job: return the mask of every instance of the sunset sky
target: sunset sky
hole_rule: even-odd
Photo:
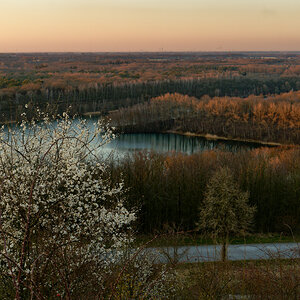
[[[77,51],[162,51],[226,51],[253,50],[300,50],[300,0],[0,0],[0,52]]]

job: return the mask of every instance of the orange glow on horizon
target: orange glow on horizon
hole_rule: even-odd
[[[281,1],[277,0],[252,1],[224,0],[185,0],[165,0],[163,4],[156,0],[149,1],[125,0],[66,0],[62,1],[54,0],[46,0],[42,2],[37,0],[12,0],[1,5],[0,18],[0,52],[67,51],[158,51],[162,49],[166,51],[213,51],[280,50],[284,51],[293,50],[300,50],[300,1],[296,0]]]

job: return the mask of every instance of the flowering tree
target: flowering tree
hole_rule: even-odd
[[[123,204],[123,186],[122,182],[112,187],[102,176],[106,166],[98,155],[98,149],[113,138],[113,132],[101,121],[96,122],[93,128],[89,127],[84,120],[75,121],[65,114],[57,121],[53,122],[45,114],[41,122],[27,121],[25,115],[20,125],[13,128],[2,127],[0,133],[0,224],[1,242],[0,246],[1,280],[12,287],[12,296],[18,299],[29,297],[43,299],[47,292],[63,288],[68,299],[74,289],[85,289],[79,284],[80,270],[93,270],[98,272],[96,277],[98,281],[95,286],[101,284],[101,273],[116,257],[116,253],[131,240],[127,233],[136,214],[128,211]]]
[[[200,209],[200,218],[199,227],[213,238],[217,242],[221,243],[221,258],[224,262],[227,258],[227,249],[230,236],[239,235],[243,235],[247,233],[252,222],[256,208],[251,206],[248,204],[249,194],[240,190],[229,168],[220,168],[213,176],[208,183],[203,205]]]

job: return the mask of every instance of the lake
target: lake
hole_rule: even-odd
[[[161,153],[172,152],[170,151],[181,152],[187,154],[192,154],[198,152],[209,150],[218,149],[234,152],[245,150],[250,150],[261,146],[260,144],[240,142],[236,141],[209,140],[202,137],[188,136],[170,133],[148,133],[146,134],[139,133],[135,134],[120,134],[115,140],[104,146],[103,151],[107,153],[114,151],[118,155],[122,155],[136,151],[140,151],[144,150],[149,151],[153,150]]]
[[[245,150],[249,150],[261,147],[263,146],[258,143],[253,143],[237,141],[221,140],[213,140],[202,137],[193,136],[170,133],[137,133],[133,134],[120,134],[108,144],[105,145],[100,149],[99,154],[103,154],[105,157],[113,152],[114,156],[122,157],[128,153],[132,153],[135,151],[155,151],[160,153],[175,152],[180,152],[186,154],[191,154],[209,150],[218,149],[232,152],[236,152]],[[87,119],[87,125],[93,130],[95,119]],[[15,125],[11,126],[18,131],[20,129]],[[53,121],[53,127],[56,127],[56,121]],[[75,124],[79,120],[75,120]]]

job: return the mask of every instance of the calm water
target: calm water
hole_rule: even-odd
[[[208,140],[204,138],[191,136],[186,136],[174,134],[165,134],[162,133],[158,134],[122,134],[110,143],[104,146],[104,151],[108,153],[113,150],[117,154],[123,155],[130,152],[146,150],[148,151],[153,150],[161,153],[173,151],[187,154],[191,154],[202,151],[216,149],[221,149],[234,152],[244,150],[248,150],[260,147],[259,144],[248,143],[227,141],[222,141]]]
[[[101,148],[99,154],[106,156],[112,153],[118,156],[123,156],[128,153],[131,153],[135,151],[154,151],[162,153],[171,152],[181,152],[185,154],[192,154],[198,152],[215,149],[220,149],[233,152],[236,152],[244,150],[250,150],[261,146],[260,144],[231,141],[213,140],[208,140],[201,137],[178,135],[180,134],[164,133],[152,133],[144,134],[141,133],[137,134],[122,134],[112,141]],[[89,127],[93,128],[95,119],[87,119],[87,123]],[[53,122],[53,126],[56,127],[56,122]],[[20,129],[15,126],[16,131]]]

